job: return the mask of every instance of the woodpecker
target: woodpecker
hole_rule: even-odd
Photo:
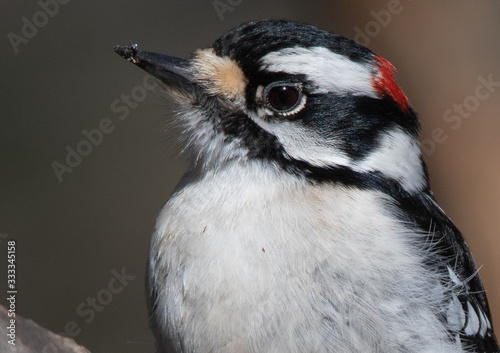
[[[160,213],[151,242],[147,281],[150,320],[159,352],[193,353],[416,352],[500,352],[492,327],[487,298],[471,254],[461,234],[433,198],[418,140],[419,119],[394,79],[394,66],[368,49],[344,37],[304,24],[278,20],[264,20],[243,24],[223,35],[209,48],[198,50],[187,60],[139,50],[137,46],[116,46],[114,51],[159,79],[165,86],[164,92],[177,104],[175,123],[181,128],[181,139],[192,156],[189,169]]]

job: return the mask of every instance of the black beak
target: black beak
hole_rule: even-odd
[[[137,50],[137,45],[135,44],[129,47],[121,46],[115,46],[114,49],[116,53],[144,70],[168,85],[180,88],[186,91],[193,91],[195,88],[195,80],[189,71],[189,67],[188,60],[180,58],[168,56],[156,53]]]

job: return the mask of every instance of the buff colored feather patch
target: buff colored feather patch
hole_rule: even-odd
[[[208,90],[210,94],[217,95],[222,95],[231,100],[243,95],[248,81],[240,67],[237,63],[228,57],[221,57],[216,55],[212,49],[199,50],[195,53],[192,64],[193,70],[193,74]]]

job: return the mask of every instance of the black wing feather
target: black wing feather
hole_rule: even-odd
[[[413,223],[424,232],[428,234],[424,242],[432,245],[442,259],[449,259],[450,263],[442,263],[443,267],[450,266],[457,276],[464,284],[462,290],[457,296],[461,303],[466,319],[460,334],[460,339],[463,345],[474,350],[474,352],[495,353],[500,352],[496,338],[491,325],[491,315],[485,291],[472,256],[463,237],[457,228],[438,205],[430,192],[417,195],[408,195],[396,197],[399,207],[403,212],[404,221]],[[480,320],[480,329],[472,334],[464,329],[469,325],[469,319],[474,315],[480,316],[482,312],[487,320]],[[469,313],[469,304],[476,313]],[[442,271],[446,273],[446,268]],[[443,320],[448,319],[444,316]]]

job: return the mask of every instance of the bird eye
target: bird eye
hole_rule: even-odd
[[[280,83],[274,83],[267,86],[264,91],[264,98],[266,105],[274,111],[282,115],[288,116],[296,113],[302,109],[305,105],[305,97],[299,85],[290,83],[278,82]]]

